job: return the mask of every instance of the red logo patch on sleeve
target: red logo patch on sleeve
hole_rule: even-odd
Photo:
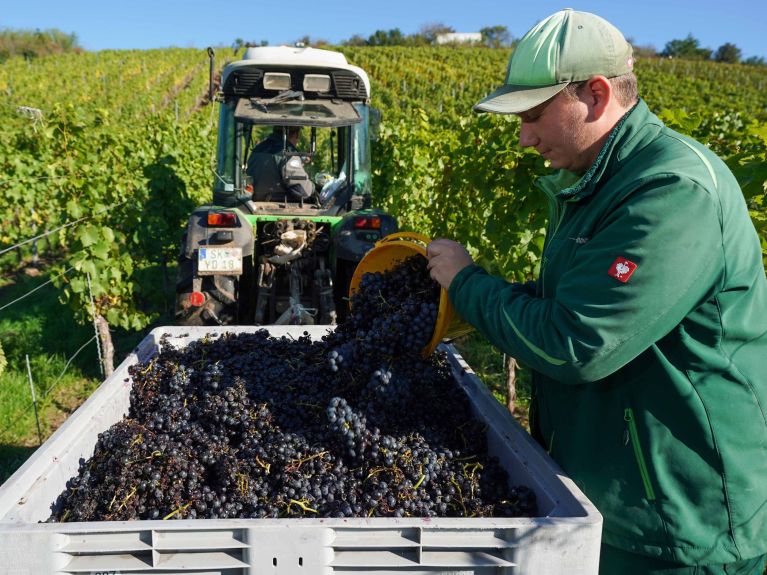
[[[623,257],[618,257],[612,264],[607,274],[623,283],[626,283],[637,268],[638,265]]]

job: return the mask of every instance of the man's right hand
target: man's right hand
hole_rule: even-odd
[[[441,285],[444,289],[448,289],[452,281],[459,272],[465,268],[474,264],[473,260],[465,248],[460,244],[454,241],[446,239],[436,239],[427,246],[428,267],[431,277]]]

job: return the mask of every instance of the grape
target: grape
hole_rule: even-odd
[[[483,426],[472,417],[466,397],[457,387],[443,353],[421,358],[421,350],[434,334],[440,289],[429,277],[423,257],[408,258],[390,272],[364,275],[354,296],[348,319],[320,341],[312,341],[305,332],[300,338],[270,338],[267,331],[204,337],[179,350],[162,340],[159,356],[128,369],[133,381],[128,416],[99,435],[92,458],[83,462],[53,506],[50,522],[148,519],[300,517],[456,517],[533,516],[537,511],[534,491],[524,486],[509,486],[508,477],[496,459],[488,456]]]

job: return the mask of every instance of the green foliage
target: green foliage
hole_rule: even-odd
[[[702,48],[698,39],[689,34],[685,39],[675,39],[667,42],[661,55],[668,57],[696,60],[708,60],[711,55],[711,50],[707,48]]]
[[[67,34],[57,29],[39,30],[22,30],[2,29],[0,33],[0,62],[14,56],[19,56],[28,59],[66,52],[81,51],[76,34]]]
[[[742,54],[741,50],[734,44],[728,42],[719,47],[714,54],[713,59],[718,62],[735,64],[740,62]]]
[[[471,106],[502,83],[510,50],[480,50],[469,48],[346,48],[342,50],[352,62],[369,72],[373,85],[373,105],[384,111],[381,132],[373,150],[375,203],[397,214],[402,226],[433,236],[446,236],[465,243],[482,265],[511,279],[524,279],[535,275],[540,256],[547,213],[543,194],[533,186],[536,178],[549,172],[543,159],[534,152],[518,148],[518,121],[515,117],[473,113]],[[651,59],[639,61],[636,67],[641,94],[668,125],[705,143],[729,163],[749,200],[755,223],[763,238],[767,237],[761,219],[759,191],[767,179],[759,166],[767,145],[754,134],[767,124],[767,70],[742,66],[720,66],[713,62]]]
[[[482,35],[482,40],[484,45],[491,48],[499,48],[511,46],[512,41],[512,37],[506,26],[498,25],[481,28],[480,32]]]
[[[138,330],[153,319],[144,302],[158,287],[147,284],[140,271],[172,263],[184,223],[193,207],[210,199],[211,162],[215,145],[214,110],[196,106],[207,85],[207,59],[202,51],[170,50],[69,55],[38,59],[31,65],[16,57],[0,66],[0,92],[8,96],[0,106],[0,169],[4,175],[0,188],[0,245],[9,245],[61,224],[86,217],[88,221],[60,234],[55,243],[60,250],[59,272],[73,266],[76,273],[57,279],[62,295],[83,322],[89,321],[90,305],[86,276],[90,274],[97,311],[115,325]],[[515,117],[473,114],[471,106],[502,83],[511,49],[488,50],[465,47],[346,47],[342,48],[350,62],[367,70],[372,82],[372,104],[383,111],[384,120],[374,150],[374,202],[398,215],[402,227],[461,240],[488,269],[520,281],[536,275],[547,215],[543,196],[534,186],[535,179],[549,170],[537,153],[518,148],[518,121]],[[761,237],[766,238],[764,202],[767,71],[763,67],[717,65],[708,61],[641,59],[636,68],[642,95],[669,125],[704,142],[727,161],[740,181]],[[380,31],[380,43],[402,37],[400,31]],[[40,114],[20,115],[17,106],[40,109]]]
[[[37,442],[25,372],[19,368],[25,352],[46,349],[32,364],[35,381],[51,383],[63,369],[67,358],[92,335],[87,278],[90,273],[96,308],[115,327],[141,331],[162,309],[157,296],[162,293],[163,266],[173,261],[184,222],[194,206],[210,201],[212,180],[211,161],[215,147],[215,109],[197,105],[207,88],[207,57],[201,50],[170,50],[69,53],[29,60],[15,56],[0,64],[0,218],[0,248],[81,218],[87,219],[55,235],[46,255],[58,262],[55,272],[75,268],[55,281],[60,291],[48,289],[71,307],[65,314],[56,300],[40,308],[37,296],[2,313],[0,335],[8,366],[0,378],[0,421],[10,422],[0,433],[5,442],[28,445]],[[483,266],[512,280],[536,275],[547,217],[543,195],[533,186],[536,178],[549,172],[545,162],[535,152],[518,148],[518,120],[514,117],[473,113],[472,105],[502,83],[511,50],[462,47],[347,46],[342,49],[351,63],[366,69],[372,82],[372,104],[384,113],[379,138],[373,148],[375,203],[397,214],[403,227],[464,242]],[[636,70],[642,95],[668,125],[703,142],[724,159],[738,179],[767,257],[767,71],[763,58],[725,67],[712,62],[675,59],[639,59]],[[470,362],[501,398],[504,384],[500,356],[476,340],[476,351],[466,352]],[[74,405],[87,396],[98,374],[75,372],[63,379],[61,389],[74,389]],[[2,463],[21,461],[26,454],[0,450]],[[20,293],[3,293],[0,303],[8,302],[33,286],[23,285]],[[95,368],[95,349],[88,348],[87,363]],[[1,261],[16,264],[12,252]],[[381,32],[387,42],[397,35]],[[82,325],[70,325],[73,314]],[[63,399],[55,396],[46,408]]]
[[[368,45],[368,40],[362,36],[358,34],[354,34],[351,38],[342,42],[343,45],[350,46],[364,46]]]
[[[82,65],[65,57],[48,59],[16,76],[14,60],[0,68],[0,90],[5,82],[15,99],[35,104],[45,111],[33,119],[18,116],[12,103],[0,108],[6,129],[0,135],[0,168],[4,174],[5,195],[0,196],[0,216],[3,220],[1,243],[9,245],[65,223],[85,219],[58,237],[64,252],[54,268],[54,282],[61,290],[61,296],[82,323],[90,322],[92,311],[87,279],[90,278],[95,310],[113,326],[136,330],[144,328],[153,318],[142,303],[156,289],[137,280],[137,271],[156,264],[163,266],[174,260],[183,226],[194,206],[208,199],[212,176],[209,163],[215,144],[208,114],[192,114],[206,82],[204,54],[200,51],[157,51],[165,57],[148,62],[146,52],[83,55]],[[85,71],[96,76],[95,91],[81,90],[59,93],[59,84],[70,85],[77,82]],[[72,275],[62,273],[73,266]]]
[[[763,57],[756,56],[752,56],[742,61],[742,63],[746,65],[755,66],[767,66],[767,60]]]
[[[396,125],[384,125],[376,152],[378,168],[374,172],[374,188],[398,191],[379,197],[379,204],[400,216],[400,226],[421,232],[431,237],[449,237],[459,239],[468,247],[478,261],[487,268],[519,280],[528,279],[534,275],[540,258],[546,211],[542,195],[532,186],[536,170],[545,170],[539,155],[517,147],[518,121],[511,117],[483,115],[460,118],[456,130],[449,130],[423,110],[418,110],[414,121],[399,120]]]
[[[455,29],[440,22],[435,22],[433,23],[425,24],[420,27],[419,32],[414,36],[422,38],[425,43],[430,44],[436,44],[438,36],[443,34],[454,33]]]
[[[86,346],[68,367],[67,360],[94,335],[92,326],[78,326],[58,301],[58,291],[48,284],[23,301],[4,310],[0,316],[0,337],[7,360],[7,367],[0,377],[0,479],[13,469],[7,469],[3,444],[26,445],[37,445],[36,427],[25,357],[29,355],[32,377],[41,414],[41,424],[44,436],[48,435],[56,424],[67,416],[60,411],[73,409],[92,392],[99,374],[96,359],[95,345]],[[45,276],[30,278],[19,274],[13,283],[0,288],[0,301],[6,303],[27,293],[47,280]],[[46,393],[63,373],[63,377],[50,393]]]
[[[387,31],[385,30],[377,30],[367,39],[367,44],[371,46],[390,46],[401,45],[405,43],[405,37],[402,33],[399,28],[394,28]]]
[[[633,37],[626,37],[627,41],[632,45],[633,53],[635,59],[654,58],[658,56],[658,52],[655,46],[650,44],[639,45]]]
[[[454,28],[441,22],[435,22],[422,25],[417,33],[411,34],[404,34],[398,27],[387,30],[379,29],[367,38],[357,34],[342,42],[342,46],[355,47],[369,46],[378,47],[402,46],[413,47],[428,46],[437,44],[437,39],[439,35],[456,32]],[[493,26],[482,29],[483,39],[483,44],[489,47],[503,47],[511,45],[511,36],[505,26]]]
[[[467,362],[497,400],[504,406],[508,406],[508,397],[507,376],[505,363],[506,357],[503,353],[489,345],[483,337],[475,331],[457,339],[452,342],[460,354]],[[529,370],[518,365],[516,369],[516,384],[515,415],[524,417],[528,410],[531,398],[531,374]],[[525,424],[524,418],[520,423]]]
[[[761,123],[753,121],[747,124],[741,133],[743,138],[739,152],[728,158],[728,162],[740,183],[747,201],[749,212],[759,235],[761,241],[763,254],[767,255],[767,123]]]

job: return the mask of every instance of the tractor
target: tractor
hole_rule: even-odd
[[[370,138],[381,115],[370,106],[370,82],[365,71],[349,64],[342,53],[307,47],[248,47],[243,59],[224,66],[215,100],[220,103],[216,165],[211,204],[194,209],[181,242],[176,290],[175,320],[180,325],[206,325],[333,324],[343,319],[348,309],[347,295],[351,278],[360,259],[381,238],[398,230],[395,218],[372,206]]]

